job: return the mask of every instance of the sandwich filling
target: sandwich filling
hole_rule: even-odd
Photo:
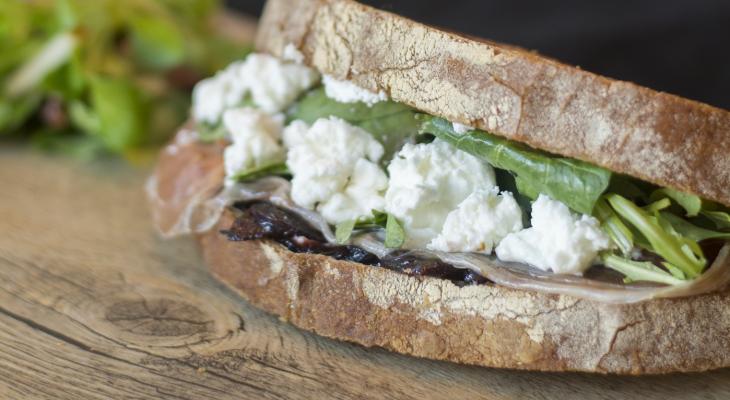
[[[690,294],[718,289],[730,282],[730,272],[724,267],[730,233],[729,208],[670,188],[661,188],[581,161],[550,154],[466,125],[432,116],[393,101],[383,91],[373,92],[307,67],[295,46],[287,45],[282,60],[265,54],[253,54],[198,84],[193,93],[193,120],[164,151],[157,173],[147,185],[158,225],[166,235],[211,230],[225,208],[237,214],[236,223],[221,233],[231,240],[273,239],[293,251],[315,253],[409,273],[449,279],[459,285],[493,283],[519,288],[566,294],[608,302],[626,302]]]

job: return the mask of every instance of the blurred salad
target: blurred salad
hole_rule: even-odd
[[[0,2],[0,137],[28,137],[38,146],[87,158],[106,152],[125,154],[163,142],[187,116],[191,89],[196,81],[220,69],[233,60],[241,58],[250,51],[249,45],[222,31],[216,18],[221,15],[221,3],[215,0],[8,0]]]

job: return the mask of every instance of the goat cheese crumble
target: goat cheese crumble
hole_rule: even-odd
[[[232,63],[226,68],[215,75],[198,83],[193,90],[193,116],[196,121],[212,124],[217,124],[226,109],[238,106],[243,102],[246,95],[250,95],[253,102],[256,106],[269,113],[275,113],[281,111],[298,97],[301,93],[314,85],[319,79],[319,74],[313,69],[295,62],[286,62],[266,54],[253,53],[249,55],[245,60]]]
[[[322,82],[324,86],[326,96],[339,102],[344,103],[365,102],[369,107],[378,102],[388,100],[388,96],[382,91],[375,93],[362,88],[351,82],[337,79],[325,74],[322,78]]]
[[[283,48],[282,55],[282,59],[286,61],[290,61],[294,62],[298,64],[303,64],[304,60],[304,56],[293,43],[289,43]]]
[[[223,115],[223,123],[230,136],[232,143],[224,149],[224,164],[227,177],[232,177],[238,173],[278,162],[284,161],[285,153],[280,143],[283,126],[284,116],[280,114],[271,115],[253,108],[246,107],[226,110]]]
[[[437,139],[433,143],[423,144],[406,144],[397,154],[388,167],[390,183],[385,195],[385,209],[401,221],[407,236],[406,247],[424,247],[440,233],[449,213],[477,189],[492,189],[495,185],[495,175],[491,166],[473,155],[454,148],[447,143]]]
[[[388,179],[382,168],[377,164],[384,152],[384,147],[366,131],[335,117],[317,119],[311,126],[300,120],[294,121],[284,129],[284,143],[288,149],[286,163],[293,176],[291,193],[293,201],[300,206],[319,211],[328,222],[334,224],[364,216],[369,216],[372,209],[383,209],[383,193],[388,184]]]
[[[532,205],[531,227],[508,235],[500,242],[496,249],[497,256],[502,260],[526,263],[545,271],[551,270],[555,273],[571,274],[580,275],[589,268],[597,256],[598,252],[609,248],[610,244],[609,238],[601,229],[598,220],[588,215],[575,216],[564,203],[552,199],[542,193]]]
[[[509,234],[522,230],[522,212],[511,192],[500,193],[497,187],[490,189],[479,189],[471,194],[459,204],[457,208],[449,213],[440,234],[429,243],[428,248],[434,250],[450,252],[476,252],[491,253],[493,247]]]

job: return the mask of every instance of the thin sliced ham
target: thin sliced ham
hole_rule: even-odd
[[[222,209],[210,203],[222,188],[225,175],[223,157],[224,142],[203,143],[198,140],[196,132],[184,127],[162,151],[156,168],[153,174],[148,180],[146,186],[147,197],[150,202],[154,221],[161,235],[167,237],[204,231],[211,228],[217,220]]]

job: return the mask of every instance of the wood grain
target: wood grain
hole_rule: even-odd
[[[486,369],[418,359],[324,339],[292,327],[246,304],[209,276],[191,240],[161,241],[150,224],[142,189],[147,169],[127,167],[120,162],[81,164],[62,158],[49,157],[16,147],[0,149],[0,399],[127,399],[160,398],[169,399],[368,398],[599,399],[650,398],[721,399],[730,397],[730,369],[708,373],[638,378],[576,374],[548,374]]]

